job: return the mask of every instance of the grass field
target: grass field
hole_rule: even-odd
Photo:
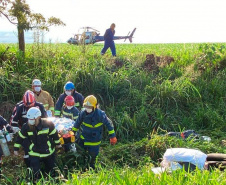
[[[64,44],[45,44],[37,43],[26,45],[25,59],[17,50],[17,46],[12,44],[0,44],[0,104],[5,105],[18,102],[22,97],[25,90],[30,88],[32,79],[39,78],[43,83],[43,89],[49,91],[56,101],[63,88],[64,84],[69,80],[74,82],[77,90],[85,96],[91,94],[95,94],[102,108],[113,121],[115,126],[119,144],[114,147],[109,147],[106,133],[98,161],[99,172],[74,173],[69,179],[68,184],[200,184],[225,184],[225,173],[219,171],[207,172],[198,171],[194,173],[177,172],[156,177],[150,170],[150,165],[158,165],[158,161],[168,147],[185,147],[198,148],[205,152],[219,152],[226,153],[225,147],[221,145],[221,140],[225,139],[226,127],[226,48],[226,44],[145,44],[117,45],[117,57],[113,58],[109,52],[104,56],[100,56],[102,45],[76,46]],[[169,131],[180,131],[187,129],[193,129],[202,134],[212,137],[212,143],[190,142],[185,142],[158,136]],[[2,106],[0,110],[3,115],[8,118],[11,113]],[[146,138],[152,136],[150,143]],[[9,181],[13,179],[10,174]]]

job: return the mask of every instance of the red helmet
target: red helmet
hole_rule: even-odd
[[[65,102],[66,106],[74,106],[75,102],[73,96],[68,96],[65,98]]]
[[[33,92],[29,90],[27,90],[24,95],[23,98],[23,104],[27,107],[33,107],[35,103],[35,97]]]

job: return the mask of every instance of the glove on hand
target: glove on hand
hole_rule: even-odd
[[[115,145],[117,142],[117,138],[115,137],[111,138],[110,139],[110,143],[111,145]]]
[[[12,128],[9,124],[8,126],[7,124],[6,129],[9,133],[13,133],[13,129]]]

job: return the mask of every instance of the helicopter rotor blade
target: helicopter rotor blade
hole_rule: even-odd
[[[87,26],[86,27],[82,27],[79,29],[85,29],[83,30],[88,31],[88,29],[92,29],[93,31],[100,32],[100,31],[95,29],[95,28]]]

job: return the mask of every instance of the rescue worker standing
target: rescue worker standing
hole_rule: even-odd
[[[75,102],[73,96],[66,96],[65,100],[65,104],[62,109],[61,113],[61,117],[69,118],[70,119],[76,121],[76,118],[77,120],[79,114],[79,110],[75,107],[74,108]]]
[[[14,145],[14,154],[18,156],[18,151],[22,143],[23,143],[24,139],[28,139],[30,145],[29,146],[29,150],[30,168],[32,169],[33,173],[36,178],[40,178],[41,173],[40,175],[41,162],[44,162],[46,169],[46,173],[52,172],[52,171],[55,166],[55,146],[59,148],[60,146],[61,148],[60,141],[58,135],[58,133],[53,123],[45,118],[41,118],[41,112],[38,108],[34,107],[33,107],[28,110],[27,114],[28,122],[22,126],[22,128],[20,132]]]
[[[65,98],[70,95],[73,96],[75,102],[76,102],[74,106],[78,108],[80,111],[80,107],[81,108],[83,104],[84,98],[81,94],[76,91],[75,92],[75,87],[73,83],[69,81],[65,84],[64,89],[64,93],[60,95],[56,103],[55,108],[55,117],[59,117],[62,109]]]
[[[19,127],[21,128],[23,124],[27,122],[27,118],[26,115],[28,110],[32,107],[38,107],[40,110],[42,114],[42,117],[47,117],[46,112],[42,103],[40,103],[35,100],[35,96],[33,92],[29,90],[27,90],[24,95],[23,98],[23,102],[19,102],[16,106],[16,110],[15,110],[13,115],[12,116],[12,120],[11,125],[14,126]]]
[[[27,114],[28,110],[32,107],[38,107],[41,113],[41,117],[43,118],[47,117],[43,104],[35,101],[35,97],[33,92],[29,90],[27,91],[26,91],[23,97],[23,103],[19,103],[16,107],[16,111],[15,109],[13,116],[12,114],[12,120],[11,125],[16,127],[20,127],[20,128],[28,121],[27,116]],[[22,145],[24,149],[24,161],[27,167],[30,165],[28,152],[29,150],[29,141],[26,139],[25,138],[22,144]]]
[[[88,152],[91,157],[90,167],[94,169],[95,169],[95,164],[96,158],[99,152],[100,145],[102,137],[103,129],[103,124],[107,127],[110,139],[110,142],[113,146],[117,141],[116,136],[113,125],[107,117],[105,113],[101,110],[97,108],[97,100],[95,96],[91,95],[85,98],[83,106],[84,106],[85,110],[81,111],[77,120],[76,121],[72,130],[74,131],[78,131],[81,126],[81,132],[77,132],[77,141],[79,146],[83,148]]]
[[[52,96],[46,91],[44,91],[41,87],[42,84],[40,80],[38,79],[34,79],[32,83],[32,89],[34,93],[36,101],[42,103],[46,111],[48,116],[53,116],[54,114],[54,104]]]
[[[104,42],[104,47],[101,52],[101,55],[104,55],[108,48],[110,47],[112,54],[112,56],[116,56],[116,51],[115,44],[113,40],[115,33],[115,25],[116,24],[112,23],[109,29],[107,29],[104,35],[104,39],[105,43]]]

